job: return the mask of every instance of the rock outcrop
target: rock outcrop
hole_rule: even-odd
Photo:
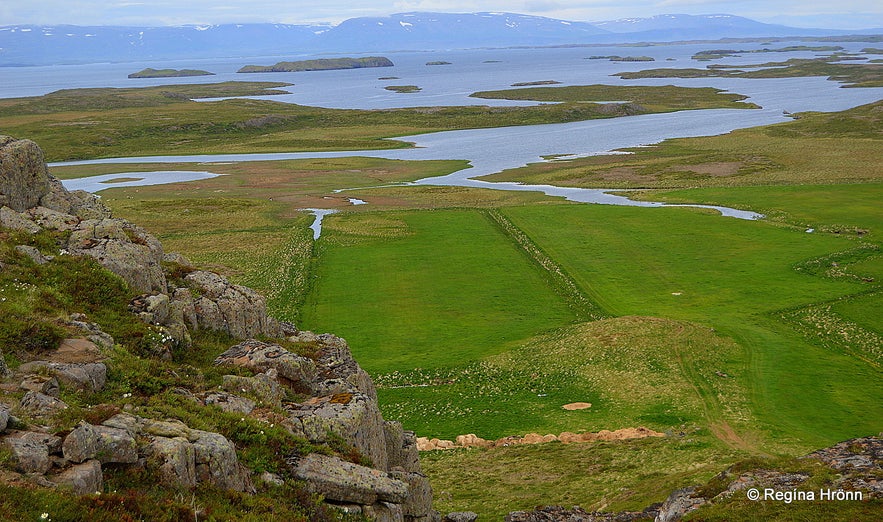
[[[231,375],[223,377],[229,391],[259,390],[265,405],[282,406],[288,416],[282,422],[291,432],[319,445],[339,438],[355,449],[361,459],[359,463],[348,462],[340,458],[318,454],[292,459],[290,463],[293,476],[306,482],[308,489],[323,496],[330,503],[350,513],[362,514],[380,520],[418,522],[433,522],[441,518],[432,508],[432,491],[427,477],[421,473],[416,438],[413,432],[404,430],[398,422],[384,420],[378,408],[373,382],[354,361],[345,340],[329,334],[316,335],[310,332],[295,332],[287,341],[309,347],[310,356],[298,355],[277,344],[248,339],[216,357],[215,365],[247,368],[260,373],[250,378]],[[295,400],[280,401],[279,389],[301,395]]]
[[[174,342],[185,345],[189,343],[191,331],[200,328],[223,331],[239,339],[254,337],[280,337],[283,332],[278,322],[268,316],[265,299],[249,288],[233,284],[221,275],[194,269],[181,255],[167,255],[159,241],[143,229],[126,220],[115,218],[98,197],[83,191],[67,191],[60,182],[49,174],[38,146],[30,140],[16,140],[7,136],[0,136],[0,226],[35,234],[45,228],[70,233],[63,254],[90,257],[125,281],[130,288],[144,294],[132,302],[132,310],[146,322],[155,325]],[[175,262],[188,273],[183,279],[184,286],[170,285],[162,265],[168,259]],[[45,256],[32,246],[23,245],[23,253],[39,263],[49,262],[52,256]]]
[[[70,192],[48,173],[40,150],[33,142],[0,136],[0,225],[30,234],[53,229],[67,241],[59,255],[87,256],[121,278],[137,296],[129,304],[129,311],[151,326],[159,341],[153,356],[171,358],[171,347],[189,345],[191,332],[201,329],[219,330],[243,341],[218,356],[214,364],[234,370],[223,376],[220,389],[193,391],[177,387],[172,391],[207,408],[216,408],[274,426],[276,422],[294,435],[336,450],[287,457],[291,477],[305,482],[307,490],[322,495],[326,502],[343,511],[386,522],[436,522],[441,518],[432,508],[432,490],[426,477],[421,473],[416,436],[398,423],[382,419],[373,382],[353,358],[345,341],[332,335],[307,333],[268,317],[265,298],[248,288],[233,284],[221,275],[196,269],[183,256],[165,253],[159,241],[140,227],[113,216],[97,197],[82,191]],[[0,443],[7,448],[16,469],[44,485],[69,488],[78,495],[102,491],[105,467],[148,467],[166,484],[188,487],[207,485],[246,493],[255,491],[252,474],[239,460],[234,443],[222,434],[195,429],[176,419],[158,420],[135,415],[135,410],[115,414],[100,422],[82,420],[62,437],[49,434],[42,422],[69,407],[59,397],[62,392],[93,394],[104,389],[109,374],[101,355],[114,346],[114,339],[77,312],[65,324],[66,331],[78,331],[57,348],[11,371],[0,361],[0,386],[7,391],[26,392],[17,405],[0,402]],[[36,263],[52,263],[55,257],[32,246],[20,245],[19,251]],[[14,414],[39,422],[40,426],[24,431]],[[260,480],[278,485],[283,479],[265,472]],[[303,354],[292,352],[283,346],[305,347]]]
[[[39,205],[40,199],[48,193],[50,188],[48,171],[43,159],[43,153],[36,144],[29,140],[16,140],[8,136],[0,136],[0,207],[5,206],[17,212],[21,212]]]

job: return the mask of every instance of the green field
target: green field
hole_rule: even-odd
[[[489,176],[494,180],[632,189],[633,197],[678,203],[705,203],[757,210],[767,219],[747,222],[696,208],[645,208],[574,204],[537,194],[450,187],[408,186],[395,183],[456,171],[463,162],[409,162],[359,158],[211,165],[222,177],[187,184],[107,190],[103,200],[119,214],[158,234],[166,247],[268,294],[274,314],[303,328],[346,337],[359,363],[375,377],[384,417],[397,419],[421,436],[448,438],[472,432],[484,438],[645,426],[670,435],[664,439],[583,445],[552,445],[431,454],[425,460],[440,511],[474,510],[486,518],[540,503],[582,504],[586,508],[637,509],[665,498],[674,487],[704,481],[729,464],[747,456],[794,456],[834,442],[883,431],[881,285],[883,281],[881,103],[840,113],[802,115],[793,122],[711,137],[671,140],[633,153],[544,163]],[[88,93],[81,105],[63,110],[65,97],[11,102],[0,123],[22,134],[32,131],[53,159],[136,153],[238,151],[377,147],[380,138],[443,129],[531,123],[598,117],[590,98],[605,95],[586,89],[523,89],[523,96],[567,96],[566,103],[530,108],[455,108],[390,111],[334,111],[243,100],[194,104],[162,96],[160,91],[118,92],[105,108],[100,93]],[[311,241],[309,207],[335,208],[340,212],[326,217],[320,240]],[[53,168],[62,177],[112,172],[115,166]],[[90,130],[75,137],[57,130],[73,124]],[[562,404],[589,401],[588,410],[564,411]],[[186,167],[125,165],[125,171]],[[346,197],[364,199],[368,205],[352,206]]]

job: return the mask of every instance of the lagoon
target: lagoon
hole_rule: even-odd
[[[657,206],[661,204],[633,201],[608,191],[506,183],[491,183],[474,178],[557,157],[605,154],[624,148],[653,145],[669,138],[716,135],[739,129],[790,121],[786,115],[807,111],[838,111],[883,99],[883,88],[843,88],[841,84],[818,77],[764,79],[722,78],[622,80],[610,74],[653,67],[703,67],[689,56],[714,45],[706,44],[642,46],[639,54],[654,56],[656,62],[612,62],[586,59],[589,55],[624,54],[631,52],[619,47],[532,49],[493,49],[396,53],[388,53],[396,66],[383,70],[383,75],[396,76],[396,82],[420,85],[421,92],[407,95],[386,91],[375,70],[363,69],[293,73],[261,73],[243,78],[234,71],[245,61],[257,63],[256,57],[163,63],[163,67],[196,67],[219,73],[209,80],[204,77],[197,82],[239,80],[291,81],[290,95],[264,97],[277,101],[336,108],[374,109],[415,106],[512,104],[516,102],[470,98],[472,91],[507,88],[514,82],[554,80],[564,85],[585,85],[595,83],[634,85],[675,85],[691,87],[713,87],[745,95],[762,109],[722,109],[685,111],[558,124],[452,131],[397,138],[414,145],[409,149],[328,152],[132,157],[52,164],[65,165],[96,163],[200,163],[364,156],[406,160],[466,159],[471,167],[449,175],[419,180],[415,184],[468,186],[487,189],[538,191],[573,201],[626,205]],[[129,70],[154,64],[118,64],[0,69],[0,76],[11,81],[0,83],[0,96],[39,94],[65,86],[140,86],[176,83],[196,83],[197,79],[132,80],[124,77]],[[748,64],[768,61],[769,55],[748,54],[715,61],[722,64]],[[817,54],[806,52],[776,53],[776,60],[812,57]],[[444,59],[453,65],[428,68],[425,63]],[[842,43],[849,51],[858,51],[864,43]],[[268,63],[280,57],[260,57]],[[734,217],[757,218],[735,212]]]

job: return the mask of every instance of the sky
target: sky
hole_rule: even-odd
[[[268,22],[298,24],[319,22],[335,24],[349,18],[365,16],[383,16],[396,13],[419,11],[469,13],[474,12],[510,12],[576,21],[592,22],[635,17],[647,17],[659,14],[733,14],[763,22],[805,27],[852,29],[883,27],[883,3],[879,0],[842,0],[835,2],[816,0],[257,0],[0,0],[0,26],[20,24],[59,25],[124,25],[147,26]]]

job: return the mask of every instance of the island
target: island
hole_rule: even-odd
[[[541,80],[543,81],[523,82],[519,82],[511,84],[512,87],[537,86],[544,85],[551,85],[560,84],[561,82],[554,80]]]
[[[654,57],[644,56],[630,56],[608,55],[604,56],[594,55],[587,59],[593,60],[606,59],[610,61],[617,62],[644,62],[655,61]]]
[[[246,65],[236,72],[241,73],[284,72],[294,72],[349,69],[379,67],[390,67],[394,65],[388,58],[382,57],[368,57],[358,58],[342,57],[344,58],[319,59],[296,61],[283,61],[270,66],[250,65]]]
[[[411,93],[418,92],[422,89],[415,85],[391,85],[389,86],[383,87],[387,90],[399,93]]]
[[[447,65],[451,65],[452,63],[451,62],[443,61],[430,61],[425,64],[425,65],[430,66]]]
[[[129,78],[141,79],[142,78],[160,78],[183,77],[201,76],[214,75],[215,73],[202,70],[186,69],[177,70],[175,69],[160,69],[146,68],[138,72],[132,73],[127,76]]]

